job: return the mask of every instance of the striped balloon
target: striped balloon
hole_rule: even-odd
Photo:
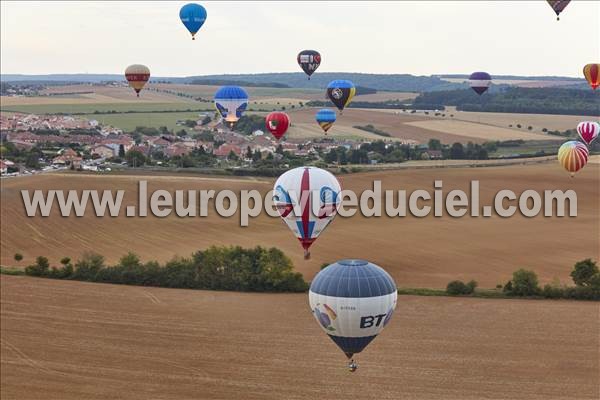
[[[491,84],[492,78],[487,72],[475,72],[470,75],[469,80],[469,84],[472,89],[479,95],[480,95],[487,91]]]
[[[138,97],[140,92],[148,81],[150,77],[150,72],[149,68],[144,65],[139,64],[135,64],[127,67],[125,72],[125,76],[129,84],[136,92]]]
[[[322,269],[312,281],[309,292],[309,301],[311,309],[315,318],[322,329],[346,355],[351,360],[354,354],[362,351],[384,328],[390,321],[397,304],[397,288],[393,279],[384,269],[367,261],[350,259],[339,261]],[[356,369],[356,365],[352,359],[349,366],[352,372]]]
[[[585,121],[579,123],[577,127],[577,131],[581,139],[589,146],[596,137],[598,137],[600,130],[600,125],[598,122],[590,121]]]
[[[572,176],[587,164],[589,156],[589,152],[586,146],[582,143],[578,141],[569,141],[560,146],[558,153],[558,159],[560,163]]]
[[[585,65],[583,69],[583,73],[590,86],[595,90],[600,84],[600,64],[593,63]]]
[[[320,126],[326,134],[336,120],[336,114],[334,110],[328,109],[321,109],[315,114],[315,119]]]

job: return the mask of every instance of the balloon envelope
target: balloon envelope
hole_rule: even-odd
[[[476,93],[480,95],[487,91],[491,84],[492,78],[487,72],[475,72],[470,75],[469,80],[469,85]]]
[[[587,164],[589,157],[589,152],[586,146],[582,143],[578,141],[567,141],[558,149],[558,158],[559,162],[572,176]]]
[[[266,128],[270,131],[273,136],[278,140],[284,135],[289,127],[290,123],[289,117],[285,113],[281,112],[270,112],[265,119]]]
[[[587,64],[583,69],[584,76],[587,81],[594,91],[600,84],[600,64],[593,63],[591,64]]]
[[[559,19],[559,15],[566,7],[570,2],[570,0],[547,0],[548,3],[552,8],[555,12],[557,16],[557,20]]]
[[[181,21],[191,34],[193,39],[195,39],[195,35],[205,22],[207,17],[207,14],[205,8],[198,4],[190,3],[183,6],[180,10],[179,14]]]
[[[390,321],[397,304],[397,287],[391,276],[379,266],[363,260],[341,260],[322,269],[312,281],[309,292],[309,301],[311,309],[315,318],[323,330],[349,358],[363,350],[384,328]]]
[[[150,77],[150,72],[149,68],[144,65],[139,64],[135,64],[127,67],[125,73],[125,77],[129,84],[129,86],[133,88],[139,97],[139,94],[149,79]]]
[[[300,242],[305,251],[305,258],[309,257],[309,247],[333,220],[339,208],[341,187],[337,179],[330,172],[314,167],[299,167],[283,173],[277,180],[274,186],[273,199],[282,219]]]
[[[231,124],[237,122],[241,117],[246,109],[248,104],[248,96],[245,90],[238,86],[223,86],[216,91],[214,98],[215,106],[223,119]]]
[[[333,124],[336,120],[336,114],[334,110],[328,109],[321,109],[316,113],[315,118],[317,122],[324,131],[326,133],[331,128]]]
[[[308,75],[310,80],[310,77],[316,70],[319,66],[321,62],[321,57],[320,53],[314,50],[302,50],[297,56],[297,61],[300,66],[304,72]]]
[[[348,80],[334,80],[328,84],[327,91],[327,96],[341,112],[352,100],[356,92],[356,88],[352,82]]]
[[[585,121],[579,123],[577,127],[577,131],[581,139],[589,146],[598,136],[600,132],[600,125],[598,122],[590,121]]]

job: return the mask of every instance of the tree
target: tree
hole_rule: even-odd
[[[252,160],[253,162],[257,162],[257,161],[261,160],[262,156],[261,152],[257,149],[256,149],[252,155]]]
[[[20,253],[15,253],[14,256],[14,260],[18,262],[19,262],[23,259],[23,255]]]
[[[428,148],[431,150],[441,150],[442,148],[441,141],[437,139],[430,139],[428,143]]]
[[[120,158],[125,158],[125,149],[123,144],[121,144],[119,145],[118,156]]]
[[[283,152],[283,147],[281,143],[277,146],[275,153],[278,154],[283,154],[284,150]]]
[[[49,262],[48,258],[42,256],[38,256],[35,263],[26,267],[25,272],[27,275],[34,276],[47,276],[49,271]]]
[[[137,150],[131,150],[126,153],[126,159],[130,167],[136,167],[143,166],[146,161],[146,158],[143,153]]]
[[[203,126],[204,126],[211,122],[211,118],[210,116],[206,116],[202,119],[201,124]]]
[[[69,257],[65,257],[60,260],[60,263],[65,266],[69,264],[70,264],[71,260],[71,258]]]
[[[513,273],[512,284],[512,289],[511,294],[519,296],[531,296],[539,294],[540,290],[538,283],[538,278],[535,272],[528,270],[523,269],[519,269]]]
[[[336,149],[332,148],[325,156],[325,159],[324,159],[326,163],[331,163],[336,162],[338,158]]]
[[[247,146],[246,157],[248,159],[253,159],[253,154],[252,150],[250,146]]]
[[[453,159],[463,159],[465,155],[464,150],[464,148],[462,144],[457,142],[452,145],[450,149],[450,158]]]
[[[596,263],[589,258],[582,261],[577,262],[574,267],[570,275],[577,286],[590,286],[590,281],[592,277],[600,272]]]
[[[228,160],[235,161],[239,160],[239,158],[237,154],[232,150],[231,150],[227,157]]]

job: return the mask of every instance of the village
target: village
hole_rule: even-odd
[[[116,165],[123,167],[140,167],[144,165],[160,167],[253,167],[263,161],[280,160],[286,155],[290,158],[305,161],[347,164],[375,164],[379,162],[404,161],[400,155],[385,159],[369,149],[370,141],[341,140],[330,137],[309,140],[296,138],[288,138],[278,142],[270,135],[259,129],[254,129],[250,134],[237,132],[218,119],[202,113],[197,121],[176,121],[183,128],[176,133],[163,127],[161,129],[141,127],[133,132],[124,133],[122,129],[100,124],[97,120],[64,115],[41,115],[18,113],[4,114],[0,116],[0,133],[2,144],[1,172],[3,176],[15,176],[21,174],[29,174],[58,169],[97,171],[110,171]],[[441,150],[427,150],[427,146],[418,147],[415,143],[402,143],[402,146],[417,150],[427,151],[426,158],[442,158]],[[386,149],[397,149],[400,143],[378,141],[380,153]],[[30,153],[38,155],[36,160]],[[345,153],[339,157],[338,152]]]

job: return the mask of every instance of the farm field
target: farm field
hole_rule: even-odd
[[[599,395],[599,361],[597,355],[600,337],[598,305],[592,302],[503,300],[400,296],[393,320],[385,330],[358,358],[360,367],[354,375],[347,372],[343,355],[317,325],[310,312],[306,294],[255,294],[150,288],[49,280],[2,275],[1,280],[1,399],[92,399],[115,398],[140,399],[191,399],[239,398],[250,399],[358,398],[365,395],[380,399],[534,399],[597,399]]]
[[[518,214],[510,218],[434,217],[386,217],[366,217],[337,218],[312,247],[312,260],[303,260],[300,246],[280,220],[263,215],[250,220],[250,227],[240,228],[238,217],[220,218],[211,204],[208,217],[124,218],[124,206],[137,204],[137,186],[140,179],[148,180],[149,193],[154,190],[227,189],[235,191],[257,189],[264,193],[271,189],[275,179],[229,179],[221,177],[138,175],[45,174],[2,181],[1,265],[14,265],[13,254],[20,251],[26,257],[20,265],[27,265],[39,255],[47,256],[55,265],[64,256],[77,257],[86,251],[95,251],[106,256],[111,263],[129,251],[137,252],[143,260],[168,260],[175,255],[188,256],[194,251],[213,245],[229,245],[278,247],[291,257],[297,269],[310,281],[322,263],[350,257],[365,258],[385,267],[402,287],[444,287],[452,279],[476,279],[482,287],[490,288],[507,281],[516,269],[526,267],[537,272],[542,284],[558,279],[564,283],[570,282],[569,273],[574,263],[588,257],[598,259],[600,252],[598,241],[600,211],[598,207],[600,164],[591,163],[572,180],[553,160],[548,164],[478,168],[407,169],[343,175],[339,177],[342,187],[359,193],[371,187],[373,180],[381,180],[383,189],[406,190],[408,194],[417,189],[433,190],[433,180],[442,180],[445,193],[454,189],[469,191],[470,179],[480,180],[480,205],[493,204],[493,197],[500,189],[511,189],[517,194],[529,188],[541,192],[550,189],[575,190],[578,197],[578,216],[574,218],[527,218]],[[115,218],[95,218],[90,207],[84,217],[61,218],[56,208],[48,218],[26,218],[20,191],[24,189],[126,190],[121,215]]]
[[[420,128],[431,130],[453,135],[467,136],[476,141],[493,139],[502,141],[507,140],[552,140],[561,141],[565,138],[544,134],[531,132],[493,126],[485,126],[477,123],[461,121],[457,121],[452,119],[438,119],[434,120],[407,122],[406,125],[414,126]]]
[[[558,130],[563,131],[569,129],[575,129],[578,123],[585,120],[600,121],[599,117],[589,116],[557,115],[545,114],[530,114],[508,113],[478,112],[457,111],[455,107],[446,107],[446,113],[450,113],[454,114],[454,119],[498,126],[507,128],[512,124],[514,129],[518,123],[523,127],[518,131],[527,132],[528,126],[532,126],[532,132],[541,132],[545,128],[549,130]]]

